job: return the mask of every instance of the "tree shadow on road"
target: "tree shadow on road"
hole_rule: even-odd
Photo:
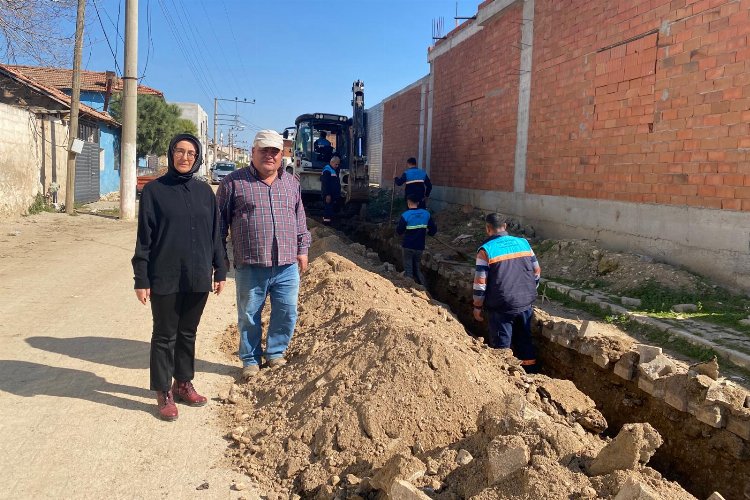
[[[155,415],[155,405],[121,396],[126,395],[132,397],[153,399],[153,393],[145,389],[111,383],[105,379],[90,372],[68,368],[56,367],[18,360],[0,360],[0,390],[23,397],[31,397],[39,395],[68,398],[81,399],[126,410],[143,411]]]
[[[38,336],[25,339],[29,346],[42,350],[100,364],[129,369],[149,369],[150,343],[131,339],[99,337],[88,336],[84,337],[59,338],[44,336]],[[196,359],[196,372],[207,372],[222,375],[231,375],[239,368],[229,365]]]

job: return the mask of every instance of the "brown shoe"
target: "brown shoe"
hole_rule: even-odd
[[[267,361],[267,364],[268,368],[274,368],[283,366],[287,364],[287,360],[282,357],[281,358],[277,358],[270,360]]]
[[[173,398],[172,391],[162,392],[164,391],[157,391],[157,396],[158,412],[161,419],[167,421],[175,421],[178,417],[178,410]]]
[[[242,380],[247,381],[253,378],[259,373],[260,369],[258,365],[254,364],[255,365],[250,365],[243,367],[241,374]]]
[[[207,403],[207,398],[197,393],[191,381],[181,382],[175,380],[172,387],[172,391],[176,400],[184,402],[190,406],[196,407],[203,406]]]

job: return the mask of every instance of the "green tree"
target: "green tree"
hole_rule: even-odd
[[[171,138],[178,133],[190,133],[195,134],[197,130],[194,124],[188,120],[182,119],[180,110],[177,106],[167,103],[160,97],[149,95],[139,95],[137,104],[138,116],[136,139],[136,153],[139,158],[148,155],[161,155],[166,154]],[[122,104],[121,93],[113,98],[109,111],[116,120],[122,121]]]
[[[197,136],[198,131],[196,126],[192,121],[185,119],[181,118],[177,120],[177,125],[175,130],[175,134],[184,133],[188,133]]]

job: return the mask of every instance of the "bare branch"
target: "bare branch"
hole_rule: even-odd
[[[19,60],[31,60],[41,64],[65,63],[69,65],[70,52],[74,38],[70,21],[75,20],[77,0],[0,0],[0,62],[15,62]],[[66,31],[66,26],[70,31]]]

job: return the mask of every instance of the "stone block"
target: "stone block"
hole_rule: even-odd
[[[646,485],[638,481],[632,477],[629,477],[625,482],[613,500],[660,500],[660,496],[656,492]]]
[[[725,499],[721,494],[717,492],[713,492],[707,499],[708,500],[725,500]]]
[[[619,315],[623,315],[629,312],[628,309],[625,308],[621,306],[614,304],[609,304],[609,310],[613,313]]]
[[[743,326],[747,326],[750,327],[750,318],[746,319],[739,320],[739,324]]]
[[[569,296],[573,299],[579,301],[584,301],[585,298],[588,294],[580,290],[575,289],[571,289],[569,293]]]
[[[638,367],[638,387],[652,396],[660,399],[664,399],[666,394],[666,377],[676,373],[677,366],[671,359],[661,353],[649,363],[640,363]]]
[[[627,297],[623,296],[624,297],[620,297],[621,302],[624,306],[631,307],[639,307],[642,305],[642,301],[640,299]]]
[[[665,392],[664,399],[667,404],[680,411],[684,412],[688,412],[688,396],[687,387],[688,379],[685,374],[676,374],[666,377],[665,384]]]
[[[647,463],[663,441],[659,433],[649,423],[638,423],[634,424],[625,424],[615,438],[604,447],[600,451],[589,467],[589,473],[594,476],[605,475],[617,470],[635,469],[638,465]]]
[[[395,480],[400,479],[407,481],[412,481],[424,475],[426,471],[426,466],[422,461],[415,457],[411,456],[407,457],[403,455],[394,455],[375,474],[370,481],[372,486],[385,492],[389,492]]]
[[[750,441],[750,409],[742,408],[743,409],[732,410],[727,419],[727,430],[747,441]]]
[[[609,357],[602,353],[596,353],[592,358],[594,363],[598,366],[605,369],[609,366],[610,362]]]
[[[624,353],[614,366],[614,373],[621,378],[629,381],[633,379],[635,374],[635,369],[638,359],[638,352],[630,352]]]
[[[719,375],[719,366],[715,355],[711,360],[703,362],[698,363],[690,366],[689,371],[698,374],[707,376],[714,380],[717,380]]]
[[[725,410],[721,407],[717,405],[706,405],[695,408],[691,408],[691,412],[695,417],[698,420],[714,428],[721,428],[725,427],[726,423]]]
[[[408,481],[397,479],[393,483],[389,492],[391,500],[428,500],[431,498]]]
[[[602,323],[594,321],[584,320],[581,326],[578,331],[578,337],[591,337],[599,335],[602,335]]]
[[[639,355],[639,363],[647,363],[653,360],[657,356],[662,354],[662,348],[654,346],[643,344],[636,344],[636,349]]]
[[[690,313],[699,311],[697,305],[693,304],[676,304],[671,307],[672,311],[680,313]]]
[[[706,393],[706,401],[723,405],[733,409],[738,409],[743,407],[748,392],[731,382],[726,380],[721,381],[714,381],[709,387]]]
[[[466,465],[473,461],[473,456],[468,451],[464,449],[460,449],[458,453],[456,458],[456,462],[461,465]]]
[[[704,404],[708,390],[711,385],[714,381],[710,377],[703,375],[697,375],[695,376],[689,375],[687,384],[688,400],[688,411],[692,414]]]
[[[517,471],[527,466],[530,458],[530,453],[528,448],[523,439],[517,435],[512,436],[501,436],[497,437],[490,442],[488,446],[487,453],[486,472],[489,485],[495,484],[505,478]]]

